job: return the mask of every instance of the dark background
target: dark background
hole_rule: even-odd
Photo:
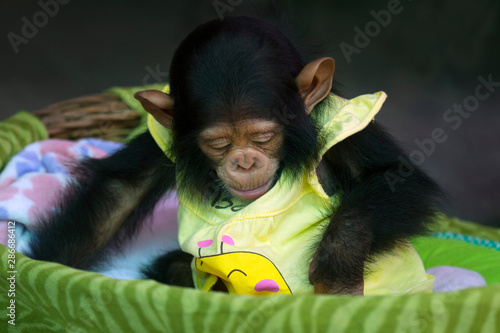
[[[414,141],[430,139],[434,128],[442,128],[448,139],[436,144],[435,151],[426,156],[422,166],[449,192],[450,200],[443,208],[449,215],[500,227],[500,153],[500,86],[486,100],[480,101],[479,107],[455,129],[443,120],[446,110],[474,95],[479,75],[500,83],[500,6],[498,0],[400,0],[399,14],[393,14],[389,23],[370,39],[369,43],[347,61],[340,47],[342,42],[355,46],[355,26],[364,31],[367,23],[375,19],[369,12],[387,9],[391,1],[363,1],[349,2],[309,0],[290,2],[288,12],[299,36],[306,32],[311,45],[323,45],[324,54],[336,58],[337,68],[335,78],[342,83],[342,91],[346,97],[383,90],[390,96],[377,120],[387,127],[409,152],[421,150]],[[176,46],[188,32],[201,23],[218,17],[213,0],[165,1],[91,1],[73,0],[59,7],[58,12],[41,25],[35,35],[27,39],[27,43],[19,45],[17,54],[8,38],[10,32],[23,37],[24,16],[31,24],[43,9],[38,1],[2,1],[0,5],[2,36],[0,45],[1,59],[0,120],[22,109],[32,111],[58,101],[101,91],[112,86],[140,85],[166,79],[170,59]],[[223,15],[245,15],[266,17],[269,7],[265,1],[237,0],[220,0],[219,3],[239,3]],[[158,69],[159,78],[150,75]],[[41,0],[46,4],[54,0]]]

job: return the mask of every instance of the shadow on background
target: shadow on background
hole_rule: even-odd
[[[448,214],[486,224],[500,226],[500,150],[497,146],[500,142],[500,29],[498,0],[418,0],[362,1],[350,2],[309,0],[290,2],[290,9],[297,35],[306,36],[310,45],[320,45],[324,51],[320,54],[333,56],[337,63],[336,79],[342,83],[341,89],[346,97],[383,90],[390,96],[377,120],[387,127],[412,155],[450,193],[450,202],[443,208]],[[231,0],[141,2],[137,1],[95,1],[42,0],[29,2],[11,1],[0,5],[2,33],[1,58],[0,120],[22,109],[32,111],[61,100],[101,91],[112,86],[141,85],[167,79],[169,63],[175,48],[188,32],[201,23],[222,15],[245,15],[265,17],[268,11],[267,1]]]

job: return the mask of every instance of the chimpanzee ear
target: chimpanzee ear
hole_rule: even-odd
[[[307,113],[310,114],[314,107],[328,95],[331,89],[333,76],[335,68],[335,62],[333,58],[326,57],[310,62],[312,63],[307,64],[297,76],[295,80],[305,104]]]
[[[172,128],[173,112],[173,98],[169,95],[160,91],[156,90],[146,90],[135,93],[134,96],[142,105],[146,111],[152,115],[157,121],[165,127],[170,129]]]

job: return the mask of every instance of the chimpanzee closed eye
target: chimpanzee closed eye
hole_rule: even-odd
[[[229,123],[217,124],[204,130],[200,135],[200,148],[207,157],[214,162],[214,167],[218,176],[225,184],[227,188],[233,195],[245,199],[256,199],[266,193],[273,184],[274,178],[279,166],[279,150],[282,145],[283,136],[280,123],[262,120],[242,120],[235,124]]]
[[[410,237],[424,233],[433,217],[441,189],[419,169],[395,187],[388,185],[387,176],[397,172],[403,152],[373,119],[385,100],[385,93],[370,94],[347,100],[332,92],[335,61],[328,57],[308,61],[284,34],[271,24],[249,17],[232,17],[203,24],[189,34],[176,50],[171,64],[168,93],[150,90],[137,93],[136,97],[150,114],[147,131],[128,144],[124,149],[105,159],[84,161],[76,170],[77,180],[54,212],[44,217],[43,227],[35,231],[31,248],[32,258],[54,261],[80,268],[92,268],[105,260],[105,248],[118,247],[131,238],[162,196],[176,187],[179,200],[179,242],[182,250],[162,255],[144,272],[145,276],[166,283],[208,290],[226,290],[231,293],[263,295],[291,293],[371,294],[385,289],[399,294],[413,290],[416,285],[429,285],[422,263],[408,241]],[[207,184],[216,184],[218,195],[207,201]],[[397,279],[400,269],[411,270],[413,278]]]

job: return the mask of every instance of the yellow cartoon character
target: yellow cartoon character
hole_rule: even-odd
[[[263,296],[281,294],[291,294],[289,287],[275,265],[267,258],[261,254],[250,252],[235,252],[223,253],[223,243],[234,245],[234,241],[229,235],[223,235],[221,245],[221,254],[207,256],[201,257],[201,249],[212,245],[213,240],[204,240],[197,243],[199,247],[199,258],[195,258],[195,266],[198,272],[204,272],[210,274],[206,277],[206,281],[202,288],[204,290],[211,290],[220,279],[227,289],[230,294],[249,294]]]

